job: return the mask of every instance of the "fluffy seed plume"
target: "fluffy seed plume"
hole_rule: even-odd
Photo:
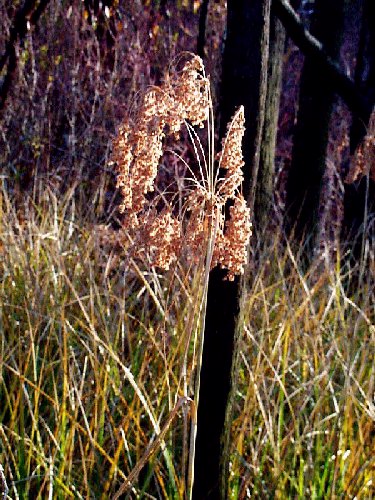
[[[209,108],[209,80],[203,76],[204,72],[204,68],[202,60],[198,57],[194,57],[185,64],[180,74],[176,74],[171,81],[170,87],[165,89],[172,99],[174,107],[170,108],[169,125],[173,132],[178,132],[183,122],[187,119],[193,125],[203,127],[208,118]]]
[[[252,233],[251,229],[250,214],[250,210],[247,205],[245,200],[242,195],[237,195],[232,206],[230,208],[230,218],[225,224],[225,230],[224,235],[219,236],[217,251],[215,258],[222,267],[228,269],[228,279],[233,280],[236,275],[244,274],[244,267],[246,262],[248,242]]]
[[[168,76],[161,87],[154,87],[146,91],[136,111],[134,120],[123,124],[114,143],[113,159],[117,167],[117,184],[122,196],[120,211],[123,215],[123,227],[129,234],[140,257],[146,255],[153,266],[167,270],[183,251],[190,261],[197,262],[205,255],[209,239],[214,233],[214,246],[211,267],[218,265],[228,270],[228,279],[234,279],[235,275],[243,273],[247,257],[247,247],[251,233],[250,214],[240,190],[243,177],[242,139],[244,134],[244,110],[242,106],[238,109],[229,125],[219,158],[219,167],[226,174],[217,180],[213,192],[209,188],[213,183],[204,178],[183,194],[185,220],[166,199],[147,195],[154,191],[160,160],[163,154],[164,138],[169,135],[177,137],[186,122],[194,126],[203,126],[209,119],[211,104],[209,90],[209,80],[205,77],[202,60],[194,55],[180,71]],[[225,221],[225,205],[230,199],[229,220]],[[195,151],[203,149],[198,139],[193,137]]]
[[[154,214],[150,217],[148,217],[147,223],[144,224],[146,245],[149,251],[149,255],[152,265],[168,271],[171,264],[177,257],[180,251],[181,239],[181,232],[180,223],[172,214],[170,209],[167,208],[159,214]]]
[[[370,118],[368,132],[356,151],[348,174],[345,180],[346,183],[352,183],[364,175],[369,174],[371,179],[375,182],[375,109],[374,109]]]
[[[219,183],[218,191],[220,195],[227,199],[230,198],[234,198],[236,192],[240,187],[243,181],[243,168],[244,164],[242,152],[242,141],[245,130],[244,121],[245,123],[244,112],[244,107],[240,106],[227,127],[227,133],[222,142],[222,151],[219,156],[219,167],[227,171],[226,172],[225,176]]]
[[[163,93],[150,88],[145,94],[133,126],[127,121],[120,129],[117,141],[114,142],[114,149],[113,158],[117,165],[117,186],[120,190],[123,197],[120,212],[125,212],[129,215],[142,211],[145,202],[145,194],[153,190],[160,159],[163,153],[162,142],[164,135],[165,120],[163,116],[166,108]]]

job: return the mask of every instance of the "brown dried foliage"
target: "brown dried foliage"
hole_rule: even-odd
[[[375,181],[375,110],[374,108],[369,123],[368,131],[362,142],[358,147],[354,155],[349,172],[345,179],[345,182],[350,184],[361,178],[362,176],[369,175],[372,180]]]
[[[219,265],[228,270],[228,279],[233,279],[235,275],[243,273],[247,257],[247,247],[251,232],[250,214],[244,198],[239,192],[243,178],[242,170],[243,162],[241,144],[244,131],[244,115],[242,106],[236,113],[228,128],[219,157],[219,166],[226,171],[225,176],[214,181],[203,178],[185,193],[183,216],[175,214],[174,207],[165,202],[162,211],[155,210],[157,197],[150,198],[149,193],[154,191],[160,160],[163,154],[165,136],[177,136],[184,124],[203,127],[209,120],[210,105],[209,81],[204,74],[203,63],[199,57],[193,56],[185,64],[182,70],[167,76],[162,86],[148,89],[145,93],[132,122],[128,120],[121,127],[114,143],[113,159],[117,170],[117,185],[123,197],[120,208],[123,218],[123,231],[131,241],[136,241],[138,255],[147,256],[152,265],[166,270],[183,252],[191,262],[197,262],[206,256],[210,238],[214,238],[215,244],[210,267]],[[229,199],[232,203],[229,220],[225,220],[225,206]],[[211,176],[214,169],[209,167],[209,171]],[[213,191],[208,187],[214,185]]]

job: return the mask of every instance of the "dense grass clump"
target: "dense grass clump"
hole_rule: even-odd
[[[183,396],[183,386],[189,373],[185,332],[194,327],[193,284],[176,269],[170,275],[160,276],[153,270],[141,270],[137,264],[122,257],[121,263],[111,249],[103,248],[99,234],[101,227],[95,224],[94,210],[76,206],[74,191],[59,199],[47,189],[37,204],[29,199],[16,210],[4,190],[1,199],[1,279],[0,414],[0,461],[4,468],[3,481],[11,496],[27,498],[55,494],[62,496],[112,496],[121,483],[144,463],[149,462],[138,489],[152,490],[165,497],[178,491],[181,481],[182,417],[187,418],[189,403]],[[151,459],[155,450],[161,454]],[[168,445],[164,440],[168,431]]]
[[[182,498],[185,490],[192,391],[201,305],[202,271],[177,264],[162,274],[101,243],[95,209],[78,206],[76,190],[59,197],[46,188],[36,201],[29,198],[17,206],[3,188],[1,195],[0,228],[0,276],[0,455],[2,488],[11,498],[61,497],[113,497],[124,483],[129,496],[152,498]],[[374,277],[373,253],[367,251],[366,272],[337,265],[333,268],[319,260],[307,274],[300,273],[297,259],[278,237],[268,244],[265,236],[262,250],[253,265],[250,291],[245,302],[244,321],[239,359],[235,418],[232,425],[231,498],[372,498],[374,494],[375,413],[373,397],[375,384]],[[356,288],[349,285],[356,279]]]
[[[331,266],[318,259],[306,274],[301,274],[298,263],[290,250],[276,241],[264,249],[256,266],[248,299],[239,364],[239,376],[237,396],[237,418],[233,423],[232,498],[245,498],[250,495],[259,498],[373,498],[375,473],[375,428],[374,385],[375,381],[374,274],[374,254],[367,253],[366,273],[361,275],[360,263],[354,268]]]

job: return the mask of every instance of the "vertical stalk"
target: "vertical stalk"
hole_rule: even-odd
[[[188,472],[187,497],[189,500],[193,499],[194,470],[196,450],[196,440],[198,425],[198,412],[201,378],[201,373],[203,358],[205,323],[207,304],[208,289],[210,274],[211,263],[215,241],[216,228],[211,228],[208,243],[208,249],[205,268],[205,272],[203,286],[203,295],[199,312],[198,335],[197,363],[196,368],[196,372],[194,384],[194,401],[192,405],[191,428],[190,432],[189,455]]]

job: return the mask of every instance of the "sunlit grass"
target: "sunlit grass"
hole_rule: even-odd
[[[4,470],[0,483],[11,498],[113,498],[123,484],[130,497],[159,498],[183,498],[186,484],[194,361],[194,341],[198,323],[202,281],[199,271],[179,264],[163,275],[102,245],[96,234],[96,207],[79,206],[74,190],[59,198],[46,188],[38,201],[27,200],[17,207],[2,190],[0,219],[0,461]],[[268,244],[265,236],[262,251],[253,263],[239,358],[235,419],[232,426],[231,473],[231,498],[373,498],[375,480],[375,412],[374,403],[375,373],[374,291],[373,256],[368,251],[366,263],[367,269],[353,291],[349,281],[357,276],[355,269],[317,262],[307,274],[301,273],[297,262],[279,236]]]
[[[138,489],[159,491],[162,496],[175,495],[183,485],[181,466],[182,434],[191,410],[183,386],[190,369],[189,336],[195,327],[194,284],[176,270],[164,276],[144,271],[129,262],[118,263],[108,272],[109,256],[95,237],[94,214],[85,214],[84,226],[78,210],[73,211],[74,198],[69,194],[59,201],[48,191],[40,209],[28,200],[17,215],[4,192],[2,200],[1,239],[1,391],[0,431],[1,435],[1,458],[9,484],[9,494],[21,497],[52,494],[67,496],[112,496],[129,475],[135,482],[141,465],[151,459],[152,466],[142,479]]]
[[[375,379],[374,276],[371,270],[373,255],[368,254],[368,273],[349,296],[350,283],[357,271],[328,265],[318,260],[308,274],[302,275],[291,253],[277,240],[264,250],[255,269],[247,303],[248,307],[241,348],[237,400],[237,417],[233,423],[232,476],[232,497],[287,498],[372,498],[374,494],[375,466],[375,418],[374,395]]]

